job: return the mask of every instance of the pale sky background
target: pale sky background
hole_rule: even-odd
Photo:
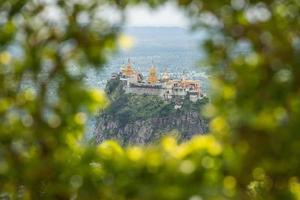
[[[125,11],[127,19],[125,26],[146,26],[165,27],[163,26],[172,27],[188,27],[188,19],[185,15],[183,11],[178,8],[175,4],[170,2],[163,5],[155,9],[151,9],[150,7],[145,4],[140,4],[142,5],[128,7]],[[62,11],[59,7],[54,4],[49,3],[48,5],[42,14],[41,18],[42,17],[50,21],[57,22],[61,22],[64,16]],[[97,13],[100,18],[104,18],[113,23],[120,21],[121,17],[120,13],[115,8],[108,6],[102,6]],[[82,23],[88,22],[89,18],[88,19],[88,14],[83,12],[78,18]]]
[[[131,7],[126,10],[127,18],[127,26],[161,26],[166,26],[187,27],[188,25],[188,18],[185,16],[183,11],[179,9],[176,5],[171,3],[168,3],[156,9],[152,9],[145,5],[135,6],[137,7]]]

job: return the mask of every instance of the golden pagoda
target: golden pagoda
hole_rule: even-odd
[[[129,77],[135,74],[136,74],[136,73],[130,61],[130,59],[128,59],[128,64],[124,67],[122,69],[122,74],[123,74],[127,77]]]
[[[152,66],[149,71],[148,82],[148,83],[153,84],[157,83],[158,79],[157,78],[157,74],[155,66],[152,65]]]

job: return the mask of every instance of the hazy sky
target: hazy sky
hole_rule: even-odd
[[[188,21],[183,12],[177,8],[174,4],[173,4],[168,3],[163,6],[153,10],[148,7],[144,5],[129,8],[127,11],[127,25],[130,26],[171,26],[186,27],[188,23],[186,22]]]
[[[127,18],[127,22],[124,26],[167,26],[188,27],[188,18],[184,14],[184,12],[177,7],[174,3],[167,3],[155,9],[150,9],[147,5],[143,4],[136,6],[128,7],[125,11]],[[99,8],[99,12],[97,14],[101,18],[103,18],[113,23],[120,21],[121,16],[119,12],[115,8],[107,6],[102,6],[104,7]],[[63,15],[62,11],[55,5],[50,3],[46,8],[42,15],[45,19],[56,22],[60,22]],[[77,18],[83,22],[83,23],[89,19],[86,13],[82,13],[82,15]]]

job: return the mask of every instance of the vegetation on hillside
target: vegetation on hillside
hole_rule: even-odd
[[[90,67],[102,67],[108,56],[116,50],[119,29],[104,19],[100,12],[108,6],[115,7],[115,13],[122,13],[128,6],[143,3],[156,7],[168,1],[164,0],[85,1],[73,0],[66,1],[2,0],[0,4],[0,149],[0,198],[7,199],[186,199],[194,200],[205,199],[278,199],[295,200],[300,198],[299,128],[300,114],[300,58],[300,7],[299,0],[233,0],[229,1],[217,0],[206,1],[196,0],[177,0],[178,7],[189,14],[194,28],[206,28],[210,36],[204,44],[209,59],[204,63],[214,68],[217,77],[213,80],[215,93],[211,104],[205,110],[207,116],[214,119],[210,122],[211,136],[197,137],[186,143],[178,145],[170,138],[163,140],[160,146],[146,147],[129,147],[124,149],[112,141],[105,142],[97,147],[84,145],[81,140],[87,113],[94,113],[108,105],[103,91],[85,88],[83,82],[83,72]],[[126,38],[120,36],[119,43],[126,47]]]
[[[124,88],[124,84],[120,81],[119,77],[115,79],[108,80],[106,84],[105,91],[110,100],[113,101],[118,98],[122,96],[125,92]]]
[[[129,94],[125,94],[123,87],[123,83],[117,78],[108,81],[105,89],[106,93],[111,101],[110,105],[105,109],[103,113],[111,116],[120,121],[121,125],[125,125],[128,123],[134,122],[137,120],[146,120],[150,118],[157,117],[165,117],[174,114],[178,114],[178,116],[185,112],[192,112],[190,111],[200,112],[200,110],[208,101],[207,97],[194,103],[188,100],[190,99],[185,99],[181,109],[174,109],[175,103],[173,102],[168,102],[164,101],[161,97],[157,96],[144,94],[144,95]]]

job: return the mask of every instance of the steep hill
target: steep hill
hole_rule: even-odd
[[[117,79],[108,81],[106,88],[106,92],[111,100],[110,106],[103,112],[97,118],[96,128],[94,132],[94,137],[97,144],[107,139],[117,139],[122,145],[133,144],[142,144],[153,143],[166,134],[173,134],[180,140],[185,140],[190,138],[195,134],[202,134],[206,133],[208,128],[206,119],[199,114],[202,106],[209,101],[206,99],[202,99],[195,103],[185,100],[181,109],[174,109],[174,103],[166,102],[158,96],[145,95],[127,94],[124,93],[122,82]]]

